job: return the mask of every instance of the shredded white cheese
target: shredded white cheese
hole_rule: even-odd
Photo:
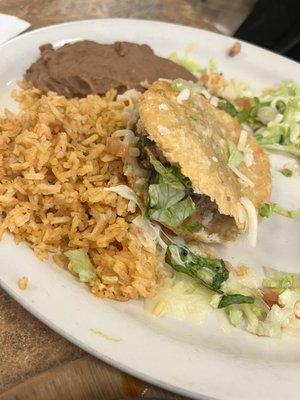
[[[202,93],[204,97],[209,100],[211,99],[211,94],[205,89],[204,88],[201,92],[201,95]]]
[[[241,130],[241,131],[237,147],[239,151],[243,151],[245,148],[247,140],[248,132],[245,130]]]
[[[241,203],[237,203],[237,209],[238,215],[238,219],[241,224],[245,224],[246,220],[245,210],[243,206],[242,207]]]
[[[237,168],[234,167],[230,169],[241,179],[241,180],[246,186],[250,187],[254,187],[254,183],[246,176],[237,169]]]
[[[241,197],[240,199],[240,203],[242,204],[246,211],[247,215],[247,220],[248,238],[249,242],[252,247],[256,247],[257,237],[257,225],[258,227],[257,213],[255,208],[251,200],[247,197]]]
[[[214,156],[213,155],[212,159],[214,162],[218,162],[218,158]]]
[[[250,133],[254,132],[253,131],[252,128],[248,125],[244,123],[242,123],[242,125],[243,129]]]
[[[219,102],[219,100],[216,96],[212,96],[210,102],[213,106],[217,107]]]
[[[171,80],[170,79],[162,78],[157,79],[160,81],[167,82],[171,82]],[[179,85],[179,84],[178,83],[178,85]]]
[[[251,148],[246,147],[243,152],[244,154],[244,162],[247,167],[251,167],[254,163],[254,159],[253,152]]]
[[[203,130],[202,132],[205,137],[207,137],[211,135],[211,131],[208,127],[204,129]]]
[[[169,110],[168,106],[166,105],[168,104],[162,103],[160,104],[159,105],[159,109],[161,110],[165,110],[165,111]]]
[[[203,194],[203,190],[202,192],[199,188],[194,188],[193,190],[195,194],[199,194],[199,195]]]
[[[157,128],[159,133],[163,136],[169,135],[171,132],[167,127],[160,125],[158,125]]]
[[[190,96],[190,90],[187,88],[183,88],[185,89],[181,90],[177,97],[177,102],[180,104],[182,104],[182,102],[188,100],[188,99]]]

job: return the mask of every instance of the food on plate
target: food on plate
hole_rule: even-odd
[[[17,113],[6,110],[0,120],[0,210],[2,217],[0,224],[0,238],[7,231],[13,234],[16,244],[26,240],[41,261],[51,256],[58,266],[67,269],[83,283],[87,284],[96,296],[122,301],[140,298],[145,299],[145,307],[157,316],[168,315],[181,319],[202,320],[210,312],[226,313],[230,324],[257,335],[275,337],[294,332],[300,327],[300,275],[264,268],[264,278],[247,265],[235,266],[219,257],[219,248],[204,243],[234,241],[238,235],[248,229],[249,243],[255,247],[259,216],[267,218],[275,213],[290,218],[300,217],[299,209],[288,210],[271,200],[271,178],[269,160],[262,147],[299,154],[299,89],[293,82],[287,82],[262,94],[253,94],[245,84],[225,78],[218,70],[214,59],[204,69],[192,58],[180,58],[174,53],[171,61],[155,55],[149,46],[123,42],[107,45],[89,41],[81,41],[55,49],[49,44],[41,47],[41,56],[28,70],[19,91],[12,94],[20,106]],[[298,166],[285,163],[279,171],[285,176],[295,178]],[[28,279],[24,277],[18,282],[21,290],[27,289]]]
[[[179,77],[189,80],[196,81],[196,77],[187,70],[170,60],[157,56],[148,45],[125,42],[117,42],[113,44],[102,44],[91,41],[86,40],[67,44],[55,50],[51,44],[46,44],[40,47],[41,57],[26,71],[26,79],[32,82],[35,87],[45,92],[54,91],[67,97],[83,97],[89,94],[104,94],[110,89],[115,89],[120,93],[133,88],[143,91],[145,89],[143,83],[151,83],[160,78],[174,79]]]
[[[207,90],[206,96],[220,108],[224,110],[246,127],[247,130],[252,133],[261,146],[267,150],[285,152],[296,156],[300,156],[300,120],[299,114],[300,94],[300,90],[296,83],[292,81],[284,81],[277,87],[268,88],[259,93],[253,92],[246,84],[235,79],[227,80],[222,73],[218,72],[215,60],[211,60],[206,68],[200,68],[198,64],[193,60],[182,60],[172,56],[174,61],[179,60],[180,63],[188,68],[192,65],[191,71],[198,73],[200,81]]]
[[[230,324],[243,329],[258,336],[279,337],[288,334],[293,334],[300,329],[300,275],[291,273],[283,272],[268,267],[264,268],[265,277],[263,281],[252,269],[244,265],[234,269],[230,264],[218,259],[209,259],[202,254],[197,247],[173,243],[167,248],[165,270],[162,277],[159,281],[157,289],[152,297],[146,300],[146,309],[150,310],[156,316],[167,314],[181,320],[189,320],[193,322],[200,322],[210,313],[214,310],[224,311]],[[179,272],[174,276],[168,268],[169,266]]]
[[[149,217],[184,237],[210,242],[223,242],[234,239],[238,233],[255,225],[250,233],[255,244],[257,214],[261,204],[269,202],[271,190],[271,178],[268,158],[253,137],[234,119],[225,112],[216,108],[201,92],[201,87],[179,79],[171,82],[157,81],[141,97],[139,111],[140,118],[137,130],[140,140],[138,144],[141,150],[140,163],[150,171],[147,201],[147,213]]]
[[[19,289],[23,291],[27,289],[29,280],[28,281],[28,277],[24,276],[23,277],[19,279],[18,284]]]
[[[240,42],[236,41],[231,47],[228,52],[228,54],[230,57],[234,57],[240,53],[241,52],[242,44]]]

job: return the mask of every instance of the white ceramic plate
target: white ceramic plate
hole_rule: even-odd
[[[200,326],[165,318],[158,319],[145,312],[141,302],[120,303],[100,300],[93,297],[85,286],[79,283],[69,274],[54,266],[52,262],[40,263],[26,245],[22,244],[17,247],[7,235],[0,245],[0,281],[2,286],[21,304],[49,326],[85,350],[120,369],[159,386],[197,399],[242,400],[266,400],[299,399],[300,387],[300,337],[277,339],[259,338],[233,328],[225,333],[220,324],[212,318]],[[196,43],[199,47],[192,55],[204,64],[212,57],[216,58],[221,69],[227,76],[238,77],[256,87],[263,87],[278,83],[282,80],[300,77],[298,64],[249,44],[243,44],[242,53],[234,58],[229,58],[225,53],[233,43],[233,39],[209,32],[187,27],[155,22],[136,20],[109,19],[76,22],[54,26],[27,33],[0,47],[0,107],[13,106],[8,95],[15,83],[38,56],[38,45],[50,42],[58,46],[66,42],[87,39],[106,43],[123,40],[149,44],[158,55],[166,56],[173,51],[182,52],[189,43]],[[259,269],[263,264],[300,273],[299,222],[275,217],[260,225],[257,249],[249,249],[242,238],[230,247],[222,250],[224,256],[236,262],[243,261]],[[300,181],[283,177],[274,169],[273,199],[290,208],[299,207],[300,193]],[[30,283],[27,291],[21,292],[17,286],[18,278],[27,275]],[[285,157],[273,155],[272,163],[275,167],[287,161]],[[112,341],[93,333],[90,329],[95,329],[120,340]]]

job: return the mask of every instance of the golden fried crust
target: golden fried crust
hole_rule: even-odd
[[[142,95],[140,103],[140,117],[150,138],[155,141],[159,148],[170,162],[179,164],[183,174],[191,180],[193,188],[199,190],[210,197],[218,206],[220,213],[232,217],[226,224],[228,229],[233,229],[232,233],[235,237],[234,228],[235,223],[241,231],[244,227],[244,223],[240,217],[240,197],[249,197],[258,211],[260,204],[270,201],[271,189],[271,178],[269,162],[264,152],[252,135],[248,134],[247,139],[247,145],[253,152],[254,162],[249,168],[242,162],[237,169],[254,183],[254,187],[247,187],[229,167],[228,162],[229,156],[228,143],[229,139],[237,145],[243,127],[233,118],[225,112],[216,108],[204,97],[197,93],[191,93],[188,99],[180,104],[177,99],[179,92],[171,87],[169,82],[157,81]],[[217,220],[217,225],[221,226],[221,221]],[[211,232],[217,232],[212,227]],[[226,240],[223,234],[223,240]]]

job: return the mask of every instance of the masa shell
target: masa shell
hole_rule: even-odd
[[[248,133],[246,145],[253,153],[253,163],[249,168],[243,162],[238,166],[239,171],[254,183],[252,187],[247,186],[231,169],[228,165],[229,153],[228,142],[231,141],[237,145],[243,128],[237,121],[225,112],[216,108],[202,95],[191,90],[187,99],[183,101],[178,100],[179,91],[172,87],[171,82],[157,81],[142,95],[140,102],[140,119],[149,136],[163,153],[169,162],[179,164],[183,174],[189,178],[194,189],[210,197],[217,205],[221,216],[207,227],[208,233],[220,233],[221,241],[227,240],[245,228],[245,217],[241,217],[241,209],[244,216],[240,201],[241,197],[247,197],[254,205],[257,211],[261,204],[270,200],[271,188],[271,178],[269,162],[267,156],[252,135]],[[195,239],[199,234],[192,234]],[[201,239],[205,239],[205,235],[201,235]]]

